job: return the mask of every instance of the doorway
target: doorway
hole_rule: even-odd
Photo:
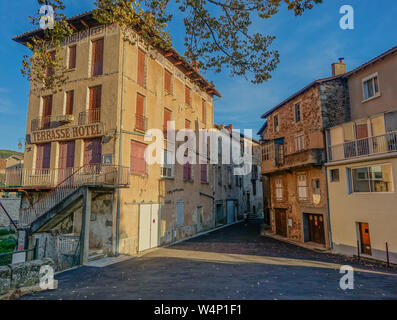
[[[323,215],[319,214],[304,214],[304,217],[307,222],[307,241],[309,241],[325,245],[324,221]]]
[[[372,255],[371,244],[370,239],[369,228],[369,224],[367,223],[358,223],[359,227],[360,236],[361,252],[363,254]]]
[[[230,224],[234,222],[235,221],[234,202],[233,200],[227,200],[227,224]]]
[[[149,249],[157,247],[159,244],[159,228],[160,208],[160,204],[141,204],[139,208],[139,251],[143,251]]]
[[[276,230],[276,234],[285,237],[287,237],[287,217],[286,210],[284,209],[275,209],[275,214]]]

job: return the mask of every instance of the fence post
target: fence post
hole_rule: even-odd
[[[33,260],[37,260],[38,259],[39,245],[39,238],[36,238],[35,241],[34,255]]]

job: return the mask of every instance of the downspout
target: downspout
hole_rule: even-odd
[[[329,240],[330,244],[330,248],[333,249],[333,244],[331,227],[330,210],[329,192],[328,185],[328,172],[327,167],[323,165],[324,170],[325,172],[326,192],[327,206],[328,220]],[[328,143],[327,132],[328,131],[324,130],[325,150],[325,160],[327,163],[328,159]]]
[[[124,84],[124,69],[125,47],[125,41],[126,40],[122,39],[123,43],[122,64],[121,69],[122,67],[121,74],[122,78],[121,91],[121,102],[120,121],[119,125],[120,129],[119,148],[118,168],[119,166],[118,174],[118,185],[120,185],[121,175],[121,170],[120,170],[122,163],[122,135],[123,131],[122,129],[123,107]],[[115,256],[119,256],[119,231],[120,209],[120,200],[121,194],[119,186],[117,189],[117,200],[116,223],[116,249]]]

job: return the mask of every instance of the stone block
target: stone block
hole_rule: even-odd
[[[41,278],[40,271],[41,267],[46,265],[50,266],[55,269],[53,260],[47,258],[45,259],[32,261],[19,263],[10,265],[11,271],[11,287],[14,288],[28,287],[35,286],[39,285],[40,281],[40,276]]]
[[[0,266],[0,296],[8,292],[11,286],[11,269],[7,266]]]

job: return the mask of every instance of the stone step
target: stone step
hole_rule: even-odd
[[[89,262],[97,260],[104,258],[105,258],[105,255],[102,253],[99,254],[89,255],[88,260]]]
[[[88,255],[90,256],[99,254],[103,254],[103,249],[92,249],[91,251],[90,249]]]

